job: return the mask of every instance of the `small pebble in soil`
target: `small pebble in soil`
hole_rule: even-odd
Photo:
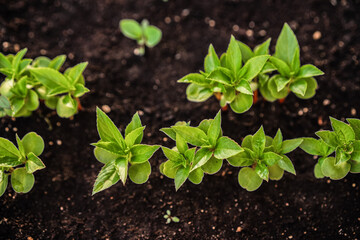
[[[62,123],[58,122],[57,121],[56,126],[60,127],[62,125],[60,124]]]
[[[169,17],[165,17],[164,21],[166,24],[170,24],[171,22],[171,18]]]
[[[267,32],[265,30],[261,30],[258,32],[259,36],[263,37],[266,36]]]
[[[104,105],[101,107],[104,112],[107,113],[111,112],[111,108],[107,105]]]
[[[2,46],[3,44],[3,48],[8,48],[10,44],[7,42],[3,42]]]
[[[17,52],[20,50],[20,45],[18,44],[14,44],[14,51]]]
[[[68,57],[70,60],[74,59],[74,54],[73,53],[69,53],[68,56]]]
[[[9,128],[7,127],[5,127],[5,131],[8,132],[9,130]]]
[[[167,136],[166,138],[165,136],[163,139],[164,142],[167,142],[168,140]]]
[[[181,19],[180,16],[176,15],[175,17],[174,15],[174,21],[176,22],[180,22]]]
[[[241,232],[242,230],[243,229],[239,226],[238,228],[237,226],[236,232]]]
[[[61,206],[60,209],[62,211],[65,209]]]
[[[41,55],[46,55],[47,53],[48,52],[44,49],[41,49],[40,52]]]
[[[139,110],[138,113],[141,117],[142,116],[144,115],[144,112],[141,110]]]
[[[216,23],[214,20],[209,20],[209,26],[211,27],[215,27]]]
[[[13,129],[14,132],[17,132],[18,130],[15,126]]]
[[[239,29],[240,29],[238,25],[234,24],[236,25],[233,25],[232,29],[234,29],[232,30],[236,32],[239,31]]]
[[[330,104],[330,100],[329,99],[325,99],[323,102],[323,105],[326,106]]]
[[[321,37],[322,36],[320,31],[315,31],[313,34],[313,39],[315,40],[319,40]]]
[[[356,183],[353,183],[352,186],[354,189],[356,187]]]
[[[252,31],[254,30],[249,29],[247,30],[246,31],[246,36],[248,37],[252,37],[254,32]]]
[[[351,115],[354,116],[356,115],[356,110],[357,109],[353,108],[351,110]]]
[[[190,14],[190,10],[188,9],[183,9],[181,15],[184,17],[188,16]]]
[[[49,145],[52,146],[54,143],[51,141],[49,141]]]
[[[58,146],[62,145],[62,141],[61,140],[58,140],[56,141],[57,145],[60,145]]]

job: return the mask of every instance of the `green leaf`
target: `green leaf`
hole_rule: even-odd
[[[175,177],[175,187],[176,191],[184,184],[189,175],[190,171],[190,167],[184,168],[185,167],[180,167],[177,171]]]
[[[248,81],[244,80],[241,80],[237,86],[236,85],[236,90],[240,92],[241,93],[249,95],[253,95],[253,92],[250,85]]]
[[[30,71],[31,73],[38,81],[51,90],[53,89],[57,89],[59,88],[65,90],[62,92],[66,92],[66,90],[75,90],[75,88],[64,75],[57,71],[51,68],[47,68],[41,67],[39,68],[31,68]]]
[[[56,70],[59,70],[65,61],[66,59],[66,55],[60,55],[56,57],[53,60],[52,59],[48,65],[48,67],[52,68]]]
[[[322,173],[321,166],[319,163],[317,163],[314,168],[314,174],[316,178],[321,179],[319,178],[323,178],[326,176]]]
[[[184,155],[188,162],[193,163],[195,157],[195,153],[197,149],[196,147],[189,149],[185,151]]]
[[[11,183],[13,188],[15,192],[20,193],[28,193],[32,188],[34,184],[35,179],[33,174],[27,172],[25,168],[18,168],[13,171],[11,175]]]
[[[0,95],[0,109],[10,109],[11,107],[9,100],[4,96]]]
[[[101,140],[116,143],[120,146],[121,149],[125,149],[125,142],[119,130],[115,125],[111,119],[99,108],[97,106],[97,129]]]
[[[226,66],[232,71],[233,75],[234,76],[238,76],[238,74],[241,68],[242,64],[242,57],[240,49],[238,44],[234,37],[235,36],[231,36],[230,42],[228,46],[228,48],[226,52]]]
[[[219,137],[221,130],[221,109],[216,115],[214,119],[211,123],[207,132],[207,136],[211,145],[214,146],[217,144],[217,141]]]
[[[286,154],[293,151],[294,150],[303,142],[303,139],[299,138],[295,139],[287,140],[285,140],[282,145],[282,149],[281,153],[284,154]]]
[[[182,137],[190,144],[196,146],[202,146],[209,145],[209,143],[207,135],[201,130],[195,127],[185,126],[175,126],[171,127],[175,130],[176,134],[178,134]]]
[[[132,131],[128,134],[127,134],[125,138],[125,142],[127,147],[130,148],[140,140],[137,139],[142,138],[145,127],[140,127]],[[141,143],[141,140],[140,141]]]
[[[6,174],[5,173],[2,179],[2,181],[0,181],[0,197],[3,195],[7,188],[8,184],[8,175]]]
[[[297,48],[294,55],[290,66],[291,68],[291,72],[295,74],[296,76],[300,68],[300,52],[299,48]]]
[[[25,153],[27,155],[32,152],[33,153],[37,156],[41,155],[44,149],[44,142],[41,136],[37,134],[34,132],[30,132],[23,137],[21,141],[24,147]]]
[[[14,144],[8,140],[0,137],[0,158],[5,157],[11,158],[18,159],[21,157],[21,154]],[[0,163],[2,163],[2,160],[0,160]]]
[[[31,111],[35,111],[39,106],[39,100],[38,96],[36,92],[32,90],[29,90],[26,98],[25,99],[25,106],[27,110]]]
[[[160,165],[160,171],[161,173],[169,178],[174,179],[177,171],[180,165],[178,163],[168,160]]]
[[[297,97],[303,99],[307,99],[311,98],[315,95],[317,87],[317,83],[315,79],[313,78],[305,78],[300,80],[306,80],[307,86],[306,91],[302,97],[302,95],[295,92],[294,92]]]
[[[275,51],[275,57],[279,58],[286,62],[290,66],[295,53],[299,48],[298,42],[295,35],[287,23],[285,23],[280,34],[276,44]]]
[[[246,167],[244,168],[243,168],[239,171],[238,180],[240,186],[248,191],[254,191],[260,187],[263,181],[259,176],[252,168]]]
[[[272,95],[268,85],[269,85],[269,84],[268,80],[263,86],[261,85],[260,84],[259,90],[261,94],[266,101],[273,102],[277,99]],[[274,84],[275,86],[276,88],[276,84]],[[260,74],[259,76],[261,76]]]
[[[16,136],[16,140],[18,147],[18,149],[23,159],[24,158],[26,157],[26,154],[24,146],[20,138],[19,137],[17,133]]]
[[[214,153],[214,156],[219,159],[226,159],[235,155],[243,151],[243,150],[236,142],[231,139],[227,137],[222,137],[218,139]]]
[[[57,104],[56,109],[58,116],[65,118],[68,118],[74,115],[77,111],[78,105],[75,99],[74,99],[69,95],[65,95],[61,97],[58,100]]]
[[[350,162],[351,166],[350,172],[353,173],[360,173],[360,162],[356,162],[352,161]],[[0,191],[0,195],[1,197],[1,193]]]
[[[193,171],[198,168],[201,167],[209,161],[213,154],[212,152],[207,149],[203,148],[202,148],[196,152],[191,171]]]
[[[126,149],[121,149],[117,143],[111,142],[106,142],[101,140],[96,143],[90,144],[96,147],[98,147],[108,151],[115,154],[120,155],[124,155]]]
[[[302,96],[306,96],[305,95],[307,88],[307,81],[303,79],[299,79],[301,80],[296,80],[296,81],[290,84],[290,90],[295,93]]]
[[[74,97],[80,97],[84,95],[86,93],[90,91],[88,88],[87,88],[82,84],[79,83],[75,84],[75,90],[73,94]]]
[[[360,140],[355,140],[352,145],[353,149],[353,152],[351,154],[351,160],[353,160],[359,162],[360,162]]]
[[[250,48],[251,47],[249,47],[245,44],[240,41],[238,41],[236,42],[240,45],[239,46],[241,53],[243,62],[245,63],[251,58],[255,55],[254,54]]]
[[[115,160],[114,165],[116,169],[117,173],[119,175],[121,182],[122,180],[123,185],[125,185],[127,179],[128,171],[128,159],[125,157],[120,157]]]
[[[317,140],[313,138],[303,138],[303,142],[301,143],[299,147],[304,151],[309,154],[314,155],[323,156],[325,155],[327,151],[326,150],[328,147],[328,145],[324,142],[321,140]]]
[[[157,45],[160,41],[162,37],[162,33],[160,29],[157,27],[150,25],[152,26],[147,26],[144,30],[144,35],[146,40],[145,43],[147,47],[151,48]]]
[[[269,178],[272,180],[280,180],[283,176],[284,172],[285,171],[276,164],[273,165],[268,167],[269,173]]]
[[[282,133],[280,129],[279,128],[274,138],[272,143],[273,147],[275,153],[280,153],[281,151],[282,144],[283,142],[283,138]]]
[[[183,83],[193,83],[202,86],[206,86],[210,84],[211,82],[211,81],[205,78],[206,77],[201,74],[197,73],[191,73],[178,80],[178,82]]]
[[[285,155],[281,155],[282,157],[277,163],[278,166],[286,171],[295,175],[296,175],[295,169],[290,159]]]
[[[136,129],[137,129],[143,126],[142,125],[140,118],[138,114],[138,112],[136,112],[133,116],[131,121],[127,126],[125,130],[125,137],[130,133]],[[143,136],[143,132],[136,140],[134,143],[136,144],[140,144],[142,140]]]
[[[277,74],[271,77],[268,82],[268,89],[273,97],[277,99],[281,99],[286,98],[289,92],[287,87],[286,87],[280,91],[276,90],[278,89],[278,85],[277,87],[276,82],[278,78],[282,78],[282,76]]]
[[[214,174],[218,172],[221,168],[223,163],[223,161],[222,159],[218,159],[214,157],[211,157],[201,168],[202,169],[205,173],[210,174]],[[200,168],[199,168],[198,168],[195,170],[200,169]]]
[[[161,128],[160,131],[164,133],[169,137],[175,141],[176,139],[176,132],[171,128]]]
[[[329,157],[325,159],[321,166],[322,173],[326,176],[329,177],[334,180],[339,180],[343,178],[347,175],[350,170],[351,166],[349,163],[345,162],[342,163],[338,165],[335,165],[335,158],[331,157]]]
[[[130,19],[124,19],[120,21],[120,29],[123,34],[127,37],[136,40],[140,40],[142,37],[142,29],[139,23],[134,20]]]
[[[120,180],[117,170],[115,166],[115,162],[110,162],[105,165],[102,168],[98,175],[93,188],[92,195],[93,195],[101,191],[106,189],[115,184]]]
[[[179,152],[183,154],[188,150],[188,146],[186,141],[179,135],[177,133],[176,138],[176,146]]]
[[[228,75],[229,73],[225,70],[219,67],[213,71],[208,75],[206,79],[209,80],[222,84],[229,86],[232,86],[231,79]]]
[[[266,165],[261,163],[257,163],[256,168],[255,166],[255,171],[260,177],[261,178],[265,180],[266,181],[268,181],[269,177],[269,171]]]
[[[299,71],[296,77],[299,78],[309,78],[315,76],[323,75],[325,73],[323,72],[313,65],[309,64],[307,64],[302,66],[301,66]]]
[[[325,143],[331,147],[336,148],[338,145],[338,140],[337,136],[335,132],[330,132],[332,131],[323,130],[325,131],[319,131],[315,133],[316,135],[322,139]]]
[[[0,69],[3,68],[12,68],[11,62],[1,53],[0,54]]]
[[[191,84],[187,87],[186,91],[187,99],[190,101],[197,102],[201,102],[205,101],[214,94],[213,93],[208,87],[200,86],[195,84]]]
[[[253,103],[253,96],[247,94],[239,93],[238,93],[235,98],[233,102],[231,102],[230,106],[232,110],[236,113],[243,113],[249,110],[251,107]]]
[[[281,76],[286,77],[290,77],[290,72],[291,72],[290,68],[288,64],[282,60],[276,57],[271,56],[270,58],[270,62],[275,66],[277,70],[281,75]]]
[[[147,160],[146,162],[139,164],[137,164],[130,166],[129,171],[129,177],[131,180],[132,181],[137,184],[142,184],[146,182],[148,180],[151,173],[151,166],[149,162]]]
[[[256,155],[259,156],[262,154],[265,148],[265,141],[266,143],[265,133],[262,125],[259,130],[253,135],[252,140],[252,148]]]
[[[173,162],[183,162],[184,160],[184,159],[180,153],[171,149],[167,148],[162,146],[163,147],[161,147],[164,154],[167,158],[168,159]]]
[[[279,155],[273,152],[265,152],[263,156],[263,160],[264,160],[267,166],[271,166],[275,164],[282,159],[282,156]]]
[[[353,129],[347,124],[332,117],[330,117],[331,124],[334,131],[338,137],[338,138],[342,143],[343,141],[347,143],[351,141],[355,140],[355,133]]]
[[[240,78],[245,80],[249,82],[257,76],[263,68],[270,56],[268,55],[260,55],[262,56],[257,56],[252,58],[248,60],[237,76]]]
[[[110,162],[115,161],[119,156],[119,155],[112,152],[111,152],[99,147],[95,147],[94,150],[94,155],[98,161],[104,164],[106,164]]]
[[[227,160],[229,163],[231,165],[235,167],[251,166],[254,162],[254,161],[248,151],[245,150],[245,151],[238,153],[238,154],[231,157],[227,158]]]
[[[77,82],[78,84],[79,79],[82,75],[83,71],[84,71],[88,64],[88,62],[83,62],[76,65],[69,70],[68,74],[69,78],[70,76],[71,82],[74,86]]]
[[[286,77],[278,76],[280,77],[275,78],[274,81],[276,85],[277,88],[277,92],[279,92],[285,88],[290,81],[292,79],[290,79]]]
[[[149,160],[152,156],[159,148],[161,146],[156,145],[152,145],[138,144],[139,145],[134,145],[131,149],[131,158],[130,162],[131,164],[138,163],[142,163]]]
[[[269,53],[269,48],[271,40],[271,38],[268,39],[264,42],[262,44],[258,45],[254,48],[254,52],[255,56],[264,55],[270,54]]]
[[[19,69],[18,70],[21,61],[22,59],[26,53],[27,52],[27,48],[26,48],[24,49],[23,49],[16,54],[12,61],[12,68],[15,69],[16,73],[17,73]]]
[[[43,162],[42,162],[40,158],[39,158],[32,152],[27,155],[28,160],[26,162],[25,166],[27,173],[33,173],[38,170],[45,168],[45,166]]]
[[[350,161],[351,155],[345,152],[340,148],[338,148],[336,149],[335,158],[335,165],[338,165],[344,162],[347,162],[349,159]]]
[[[198,168],[196,169],[189,174],[188,179],[194,184],[199,184],[201,183],[204,176],[204,171],[200,168]]]
[[[208,51],[208,53],[206,57],[205,56],[204,64],[204,68],[206,73],[209,73],[216,69],[216,68],[220,66],[220,61],[218,57],[212,44],[210,44]]]
[[[355,134],[355,138],[356,140],[360,140],[360,119],[350,118],[347,119],[347,120],[352,128]]]

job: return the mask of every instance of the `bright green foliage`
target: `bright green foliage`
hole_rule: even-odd
[[[245,44],[236,40],[232,35],[226,52],[219,58],[215,51],[214,47],[210,44],[207,56],[204,61],[204,72],[196,73],[190,73],[182,78],[177,82],[186,83],[190,83],[186,91],[188,100],[196,102],[201,102],[205,101],[213,95],[217,96],[222,108],[229,104],[233,111],[237,113],[243,113],[250,109],[253,103],[253,92],[258,89],[266,100],[270,101],[285,98],[291,90],[300,98],[311,98],[315,93],[317,86],[317,82],[313,77],[324,73],[312,65],[305,65],[300,67],[300,54],[298,43],[296,37],[286,22],[278,39],[274,56],[269,56],[270,39],[252,49]]]
[[[160,29],[155,26],[151,25],[150,26],[148,21],[144,19],[140,25],[137,21],[130,19],[124,19],[120,21],[120,29],[123,34],[128,38],[136,40],[139,46],[139,48],[134,52],[141,56],[145,54],[145,46],[151,48],[155,46],[160,42],[162,35],[162,33]]]
[[[5,79],[1,82],[0,91],[1,96],[0,103],[0,116],[8,115],[14,117],[21,117],[28,116],[39,107],[40,100],[44,101],[46,106],[57,111],[59,116],[69,118],[78,112],[78,104],[77,99],[89,91],[84,85],[84,78],[82,74],[88,63],[81,63],[73,67],[66,69],[64,73],[60,73],[59,70],[63,64],[66,58],[63,54],[51,60],[52,59],[42,56],[35,59],[31,59],[23,58],[28,49],[23,49],[15,55],[10,54],[5,56],[0,52],[0,72],[5,75]],[[11,103],[9,107],[7,103]]]
[[[319,131],[315,134],[321,139],[305,138],[303,142],[299,147],[309,154],[319,156],[317,165],[315,165],[314,172],[316,178],[329,177],[334,180],[338,180],[344,178],[349,172],[356,173],[360,172],[360,119],[346,119],[350,123],[348,124],[331,117],[330,118],[333,131]],[[334,153],[334,156],[329,156]]]
[[[17,147],[11,142],[4,138],[0,138],[0,196],[2,196],[7,188],[9,175],[11,175],[11,184],[15,192],[22,193],[27,193],[32,189],[35,180],[33,173],[46,167],[38,156],[41,155],[44,149],[44,142],[42,138],[34,132],[30,132],[21,139],[16,134]]]
[[[98,175],[93,188],[93,194],[101,191],[115,184],[120,180],[125,185],[128,174],[130,179],[130,180],[137,184],[145,183],[148,179],[151,172],[151,167],[149,161],[148,161],[154,153],[158,150],[159,146],[154,145],[154,146],[142,144],[143,132],[145,128],[142,124],[138,114],[134,114],[131,122],[127,126],[125,130],[125,139],[122,135],[119,130],[109,117],[97,107],[97,129],[101,140],[91,145],[95,146],[94,154],[98,161],[105,164]]]
[[[290,159],[285,155],[294,150],[302,143],[302,139],[292,139],[283,141],[282,133],[279,129],[275,137],[273,138],[266,136],[262,126],[254,135],[249,135],[244,138],[242,142],[242,147],[244,151],[227,159],[232,166],[239,167],[243,167],[239,172],[238,179],[240,186],[249,191],[254,191],[260,187],[264,179],[266,181],[270,180],[280,180],[282,177],[285,171],[289,172],[295,175],[295,169]]]
[[[204,173],[210,174],[214,174],[220,170],[224,160],[242,152],[243,150],[237,143],[228,137],[222,136],[221,123],[221,111],[219,111],[214,119],[208,119],[204,120],[196,127],[191,127],[188,123],[181,122],[170,128],[166,128],[160,129],[176,142],[176,147],[171,149],[164,147],[162,147],[163,152],[168,160],[160,165],[160,172],[166,176],[175,180],[175,187],[177,191],[184,183],[188,179],[195,184],[201,183],[204,175]],[[193,145],[193,148],[189,148],[188,144]]]
[[[172,222],[178,223],[180,220],[178,217],[174,216],[171,215],[171,211],[169,210],[167,210],[165,215],[164,216],[165,220],[166,218],[166,224],[168,224]]]

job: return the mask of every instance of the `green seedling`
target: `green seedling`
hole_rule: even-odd
[[[15,192],[20,193],[28,193],[33,187],[35,179],[33,173],[38,170],[45,168],[44,164],[39,157],[42,153],[44,149],[44,142],[42,138],[34,132],[30,132],[21,139],[16,134],[17,147],[11,142],[4,138],[0,138],[0,196],[2,196],[7,188],[9,175],[11,178],[11,185]]]
[[[347,124],[334,118],[330,117],[330,119],[333,131],[319,131],[315,134],[321,139],[308,138],[304,138],[304,142],[299,147],[309,154],[319,156],[317,164],[315,165],[314,172],[316,178],[328,177],[334,180],[338,180],[344,178],[349,172],[354,173],[360,173],[360,119],[347,119],[349,124]],[[334,153],[335,157],[330,155]]]
[[[228,162],[233,166],[238,167],[244,167],[239,171],[238,178],[240,186],[248,191],[254,191],[260,187],[263,181],[275,180],[280,180],[283,176],[285,170],[295,175],[295,169],[290,159],[285,155],[294,150],[302,143],[303,139],[292,139],[283,141],[282,133],[279,129],[275,137],[273,138],[266,136],[262,126],[254,135],[249,135],[244,138],[241,145],[244,151],[232,157],[228,158]]]
[[[160,42],[162,35],[162,33],[160,29],[155,26],[151,25],[149,25],[149,23],[146,19],[142,20],[141,24],[140,25],[137,21],[130,19],[124,19],[120,21],[120,29],[123,34],[127,37],[131,39],[136,40],[139,46],[135,51],[135,54],[141,56],[145,55],[145,46],[151,48],[155,46]]]
[[[171,211],[169,210],[167,210],[165,215],[164,216],[165,220],[166,218],[166,224],[168,224],[172,222],[178,223],[180,220],[178,217],[174,216],[171,215]]]
[[[219,58],[212,45],[209,46],[208,53],[204,61],[204,70],[199,73],[191,73],[177,81],[183,83],[190,83],[186,91],[188,100],[196,102],[201,102],[205,101],[213,95],[220,101],[220,106],[224,108],[229,104],[232,110],[237,113],[242,113],[248,111],[257,98],[257,90],[259,89],[264,98],[269,101],[285,98],[290,91],[294,92],[297,96],[304,99],[311,98],[315,93],[317,86],[316,80],[312,77],[324,74],[313,65],[305,65],[300,67],[300,61],[299,46],[296,37],[286,22],[277,41],[275,55],[270,57],[269,53],[270,39],[252,49],[245,44],[236,40],[232,35],[226,52]]]
[[[2,116],[7,115],[14,117],[23,117],[28,116],[39,107],[40,101],[44,101],[46,106],[57,111],[59,116],[67,118],[76,114],[80,107],[78,98],[89,91],[85,86],[84,78],[82,74],[88,63],[81,63],[73,67],[66,69],[64,73],[60,73],[59,70],[62,66],[66,58],[63,54],[51,60],[43,56],[39,57],[34,60],[30,59],[23,59],[27,49],[23,49],[15,55],[10,54],[5,56],[0,52],[0,72],[4,74],[5,78],[0,87],[0,91],[1,95],[7,98],[11,107],[1,111],[3,113]]]
[[[177,124],[169,128],[160,129],[177,143],[173,149],[162,147],[164,154],[168,160],[160,165],[160,172],[166,176],[175,180],[175,189],[178,190],[185,182],[188,178],[193,184],[201,184],[204,174],[214,174],[219,171],[222,166],[224,160],[242,152],[243,150],[237,143],[228,137],[222,136],[221,123],[221,111],[219,111],[214,119],[203,120],[197,127],[192,127],[188,124],[183,122]],[[189,148],[188,144],[196,146],[192,148]]]
[[[148,179],[151,172],[151,166],[148,160],[159,148],[159,146],[155,145],[154,146],[142,144],[141,143],[145,126],[142,126],[141,121],[137,113],[133,116],[132,120],[127,126],[125,130],[125,139],[122,135],[119,130],[109,117],[97,107],[97,128],[101,140],[91,145],[95,146],[94,154],[98,161],[105,164],[98,175],[93,188],[93,194],[97,193],[115,184],[120,180],[125,185],[128,175],[130,180],[137,184],[145,183]]]

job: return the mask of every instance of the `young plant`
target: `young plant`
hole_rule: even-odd
[[[244,167],[239,171],[238,178],[240,186],[248,191],[254,191],[260,187],[263,181],[275,180],[281,180],[285,170],[286,171],[296,175],[294,167],[290,159],[284,154],[286,154],[294,150],[302,143],[302,139],[292,139],[283,141],[281,130],[279,129],[274,139],[266,135],[262,127],[253,135],[249,135],[244,138],[241,145],[244,151],[232,157],[228,158],[228,162],[233,166],[238,167]]]
[[[162,35],[162,33],[160,29],[155,26],[151,25],[149,25],[149,23],[146,19],[142,20],[141,24],[140,25],[137,21],[130,19],[124,19],[120,21],[120,29],[123,34],[127,37],[131,39],[136,40],[139,46],[135,51],[136,56],[137,55],[142,56],[145,54],[145,46],[151,48],[155,46],[160,42]]]
[[[274,56],[269,56],[270,39],[252,49],[242,42],[238,41],[232,36],[227,51],[219,58],[211,44],[204,62],[204,70],[199,73],[191,73],[177,81],[183,83],[190,83],[186,91],[188,100],[196,102],[203,102],[213,95],[220,101],[220,106],[225,108],[228,103],[235,113],[242,113],[247,111],[257,99],[257,90],[259,89],[264,98],[269,101],[273,101],[285,98],[291,90],[300,98],[307,99],[313,96],[317,87],[316,81],[313,77],[324,73],[312,65],[305,65],[300,67],[300,61],[299,46],[296,37],[286,22],[276,44],[276,51]],[[275,70],[278,74],[273,73]]]
[[[125,186],[127,175],[135,184],[141,184],[147,181],[151,172],[151,166],[148,160],[159,148],[159,146],[155,145],[154,146],[142,144],[141,143],[145,126],[142,126],[138,113],[134,114],[131,122],[127,126],[125,130],[125,139],[122,135],[119,130],[109,117],[97,107],[97,128],[101,140],[91,145],[95,146],[94,153],[97,160],[102,163],[105,164],[98,175],[93,188],[93,194],[97,193],[115,184],[116,184],[120,179]]]
[[[44,164],[39,157],[42,153],[44,149],[44,142],[42,138],[34,132],[30,132],[21,139],[16,134],[16,139],[18,148],[10,141],[4,138],[0,138],[0,196],[2,196],[7,188],[9,175],[11,178],[11,185],[15,192],[20,193],[27,193],[32,189],[35,179],[33,173],[38,170],[45,168]]]
[[[174,216],[171,215],[171,211],[169,210],[167,210],[165,215],[164,216],[165,220],[166,218],[166,224],[168,224],[172,222],[178,223],[180,220],[178,217]]]
[[[344,178],[349,172],[356,173],[360,173],[360,119],[346,119],[350,123],[348,124],[331,117],[330,119],[333,131],[319,131],[315,134],[321,139],[308,138],[304,138],[303,142],[299,147],[309,154],[319,156],[317,164],[315,165],[314,172],[316,178],[328,177],[334,180],[338,180]],[[335,152],[335,156],[330,156],[330,155]]]
[[[23,49],[15,55],[10,54],[5,56],[0,52],[0,72],[5,75],[5,79],[2,83],[0,89],[1,95],[7,98],[11,107],[2,111],[2,116],[7,115],[14,117],[21,117],[28,116],[39,107],[40,100],[44,101],[46,106],[52,109],[55,109],[60,117],[71,117],[76,113],[80,107],[78,98],[89,91],[85,86],[84,78],[82,74],[88,63],[81,63],[71,68],[66,69],[63,75],[59,70],[63,64],[66,58],[63,54],[51,60],[49,58],[41,56],[34,60],[30,59],[23,59],[27,49]]]
[[[228,137],[222,136],[221,123],[221,111],[219,111],[214,119],[203,120],[197,127],[192,127],[185,123],[181,122],[169,128],[162,128],[161,130],[171,138],[176,141],[176,146],[172,149],[161,147],[168,160],[160,165],[160,172],[166,176],[175,180],[175,189],[178,190],[185,182],[188,178],[193,184],[201,184],[204,174],[214,174],[219,171],[223,163],[223,160],[231,157],[243,151],[243,150],[238,144]],[[188,144],[196,146],[192,148],[189,148]]]

